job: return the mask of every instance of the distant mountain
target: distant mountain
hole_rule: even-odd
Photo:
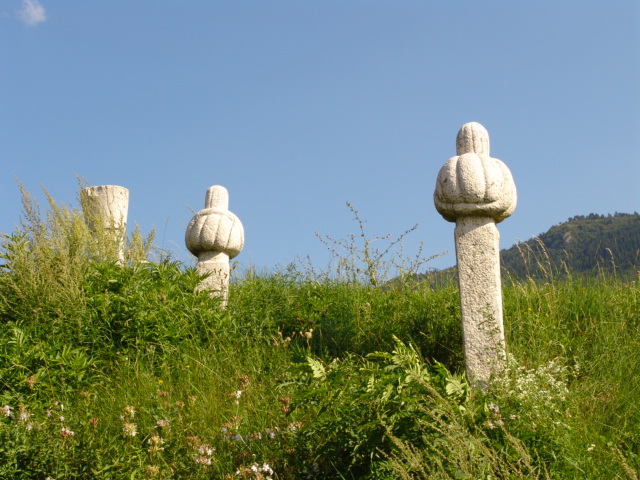
[[[586,216],[576,216],[563,223],[553,226],[546,232],[525,242],[520,243],[501,251],[502,267],[511,275],[522,279],[527,276],[544,277],[551,271],[558,273],[566,269],[573,273],[590,273],[603,269],[611,271],[615,268],[618,273],[624,276],[635,276],[635,272],[640,268],[640,215],[636,212],[629,214],[617,213],[610,215],[590,214]]]
[[[513,277],[519,279],[534,278],[543,279],[565,273],[590,275],[603,270],[610,273],[614,270],[623,278],[633,279],[637,277],[636,271],[640,271],[640,213],[627,214],[617,212],[612,215],[590,214],[586,216],[576,216],[563,223],[553,226],[546,232],[526,241],[500,251],[503,278]],[[417,281],[428,279],[434,287],[438,285],[447,285],[453,280],[457,280],[457,266],[441,270],[434,270],[426,274],[417,274],[412,277]]]

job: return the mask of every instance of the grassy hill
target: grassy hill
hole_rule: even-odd
[[[632,214],[616,213],[608,216],[593,214],[570,218],[568,221],[552,227],[535,238],[501,251],[501,264],[510,274],[522,279],[528,276],[542,277],[550,270],[555,271],[567,270],[574,273],[587,274],[603,270],[612,271],[631,279],[640,267],[640,216],[637,212]]]
[[[415,282],[410,276],[384,288],[350,275],[348,258],[334,275],[318,275],[296,264],[268,275],[234,272],[227,309],[204,293],[193,293],[200,279],[194,270],[171,262],[147,262],[149,243],[136,231],[127,242],[125,265],[116,264],[117,251],[106,232],[91,231],[81,211],[51,201],[43,218],[28,200],[21,230],[2,236],[0,286],[0,479],[490,479],[637,479],[640,466],[640,317],[640,285],[614,275],[549,277],[543,282],[516,279],[504,288],[505,329],[510,357],[508,369],[484,391],[473,390],[464,379],[458,292],[452,281],[431,289],[430,282]],[[385,269],[384,255],[368,266]]]

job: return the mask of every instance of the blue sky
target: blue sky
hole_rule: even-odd
[[[435,212],[432,197],[438,170],[455,152],[455,135],[462,124],[477,120],[489,130],[492,154],[510,167],[519,193],[516,213],[499,225],[503,249],[542,232],[574,215],[640,211],[640,3],[636,1],[336,1],[330,0],[194,1],[128,1],[0,0],[0,232],[11,232],[22,213],[16,178],[41,199],[41,184],[60,202],[76,204],[78,174],[94,185],[117,184],[130,189],[129,225],[138,224],[144,232],[157,227],[157,245],[188,264],[194,263],[184,244],[184,231],[194,212],[203,208],[206,188],[219,183],[230,192],[230,209],[243,221],[247,243],[238,258],[243,266],[272,269],[307,255],[321,268],[330,258],[315,232],[340,239],[358,231],[346,201],[359,209],[370,235],[398,234],[418,223],[418,228],[403,242],[407,256],[415,254],[422,241],[425,255],[449,252],[427,265],[441,269],[455,263],[453,227]]]

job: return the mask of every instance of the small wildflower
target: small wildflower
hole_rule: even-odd
[[[211,465],[211,458],[202,456],[194,456],[193,458],[195,463],[200,464],[207,465]]]
[[[176,401],[175,404],[176,407],[181,408],[185,406],[185,402],[181,401]]]
[[[200,455],[205,456],[211,456],[213,453],[214,449],[212,448],[207,444],[202,444],[198,449],[199,456]]]
[[[148,451],[152,454],[165,449],[161,446],[166,442],[159,436],[155,435],[151,437],[147,441],[150,446],[150,447]]]
[[[51,409],[47,409],[46,412],[46,416],[49,418],[51,418],[53,414]]]
[[[37,382],[35,376],[31,376],[26,379],[25,380],[25,384],[26,382],[30,389],[31,390],[33,390],[34,387]]]
[[[290,408],[289,409],[290,401],[290,397],[288,396],[284,397],[279,399],[279,400],[283,405],[282,410],[285,414],[289,412]]]
[[[170,422],[166,420],[162,419],[156,422],[156,426],[162,428],[166,428],[170,426]]]
[[[65,427],[62,427],[60,431],[60,434],[63,439],[65,439],[69,437],[74,435],[74,432],[71,430]]]
[[[6,417],[11,417],[13,416],[12,409],[9,405],[5,405],[2,410],[3,410],[3,415]]]
[[[158,382],[159,384],[163,384],[163,380],[161,379],[159,379]]]
[[[137,435],[137,428],[135,424],[126,422],[123,425],[123,435],[133,437]]]
[[[248,387],[249,383],[249,379],[247,375],[244,375],[244,376],[237,377],[239,381],[242,389],[246,389]]]
[[[159,397],[164,398],[168,396],[169,394],[169,392],[167,391],[162,391],[158,393]]]
[[[303,426],[303,423],[301,422],[294,422],[290,424],[289,424],[287,428],[288,431],[294,432],[296,431]]]
[[[274,472],[272,468],[265,462],[261,466],[255,463],[248,467],[241,466],[236,472],[236,476],[239,476],[243,478],[252,478],[259,479],[272,480]]]
[[[595,444],[590,444],[589,446],[588,444],[587,451],[591,451],[595,448]]]
[[[65,417],[63,416],[59,416],[58,419],[60,422],[64,422],[65,421]]]
[[[135,410],[133,406],[126,406],[124,409],[124,414],[128,417],[133,418],[135,415]]]
[[[202,444],[197,446],[197,454],[193,456],[194,463],[205,465],[211,465],[211,457],[214,451],[208,444]],[[198,437],[192,437],[198,440],[198,444],[201,441]]]
[[[93,428],[94,429],[96,429],[99,422],[99,418],[93,418],[89,419],[89,422]]]
[[[188,399],[191,404],[194,404],[196,402],[197,398],[197,396],[191,395],[193,396],[189,396]]]
[[[19,404],[19,414],[18,418],[19,422],[24,423],[28,421],[32,415],[28,410],[27,406],[23,404]]]
[[[199,446],[201,443],[201,439],[197,436],[190,436],[186,438],[186,439],[189,444],[189,445],[191,448],[195,448]]]
[[[268,473],[268,475],[273,475],[274,473],[274,472],[270,466],[266,463],[263,463],[262,468],[262,472],[264,473]]]
[[[223,425],[222,430],[223,428],[225,432],[226,430],[234,428],[232,429],[238,430],[241,419],[241,418],[237,416],[233,416],[230,422],[227,422]]]
[[[147,468],[147,472],[150,478],[153,478],[157,477],[160,473],[160,467],[156,466],[149,465]]]

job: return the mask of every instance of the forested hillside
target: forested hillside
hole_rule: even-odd
[[[501,251],[502,266],[512,275],[522,278],[529,276],[537,277],[546,275],[550,270],[557,271],[567,269],[573,273],[590,273],[602,268],[611,271],[615,268],[620,275],[633,275],[640,267],[640,215],[636,212],[629,214],[617,213],[610,215],[590,214],[586,216],[576,216],[563,223],[553,226],[546,232],[525,242],[519,243],[508,249]]]

